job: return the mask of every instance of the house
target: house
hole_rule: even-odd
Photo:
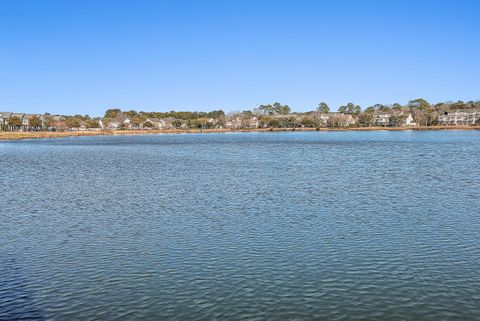
[[[390,122],[390,126],[400,126],[404,127],[407,126],[415,126],[417,125],[412,114],[409,109],[396,109],[392,111],[392,114],[389,120]]]
[[[106,125],[105,127],[104,125],[104,129],[112,130],[116,130],[120,127],[121,123],[118,121],[114,120],[110,120]]]
[[[18,129],[23,130],[24,122],[24,113],[13,113],[10,115],[10,119],[14,117],[15,117],[21,120],[21,125],[16,128],[13,128],[13,126],[10,126],[10,129],[13,130],[13,129],[20,130]]]
[[[124,118],[122,121],[123,125],[128,129],[133,129],[133,126],[130,119],[131,118],[125,117]]]
[[[44,126],[44,116],[39,114],[24,114],[23,118],[22,119],[22,126],[23,130],[41,130]],[[31,125],[31,121],[36,118],[38,118],[40,121],[40,126],[33,126]]]
[[[323,126],[327,126],[327,125],[332,113],[320,113],[317,118],[321,121],[320,122]]]
[[[207,126],[210,128],[215,128],[217,126],[218,122],[218,120],[213,118],[209,118],[207,122]]]
[[[417,125],[415,121],[414,123],[414,117],[413,119],[412,113],[408,113],[408,115],[405,120],[404,123],[405,126],[415,126]]]
[[[150,122],[153,126],[153,128],[158,129],[165,129],[166,123],[162,119],[156,118],[147,118],[145,122]]]
[[[242,119],[240,116],[236,115],[228,119],[225,124],[226,128],[233,129],[237,129],[242,127]]]
[[[8,121],[10,117],[12,114],[12,112],[0,112],[0,130],[7,130],[9,126],[9,122]]]
[[[254,116],[249,119],[249,127],[252,128],[258,128],[260,126],[260,122],[258,118],[259,117]]]
[[[169,117],[161,119],[164,123],[165,129],[173,129],[175,128],[175,124],[177,121],[177,119],[172,117]]]
[[[393,115],[393,113],[391,112],[386,112],[376,111],[373,113],[372,124],[375,126],[387,126],[390,124],[390,120]]]
[[[480,117],[480,110],[472,109],[458,109],[454,110],[446,111],[442,114],[438,116],[438,120],[439,124],[444,125],[473,125],[477,122]]]
[[[320,121],[323,126],[346,127],[348,127],[355,124],[357,122],[356,121],[352,114],[347,113],[335,112],[329,112],[327,113],[322,113],[318,116],[316,118],[320,120]]]
[[[66,122],[64,117],[59,115],[56,115],[52,116],[52,129],[54,129],[56,131],[65,131],[67,127]]]

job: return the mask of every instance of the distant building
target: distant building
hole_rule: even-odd
[[[162,119],[154,118],[148,118],[147,117],[146,122],[150,122],[153,126],[153,128],[158,129],[164,129],[165,127],[165,123]]]
[[[258,128],[260,126],[260,122],[258,118],[259,117],[254,116],[249,119],[249,127],[252,128]]]
[[[242,127],[242,117],[241,117],[237,115],[237,116],[230,117],[226,122],[225,124],[226,128],[233,129],[237,129]]]
[[[458,109],[454,110],[446,111],[442,114],[438,116],[438,120],[439,124],[446,125],[474,125],[480,117],[480,111],[473,109]]]
[[[393,113],[391,112],[386,112],[376,111],[373,113],[372,124],[375,126],[387,126],[390,124],[390,120],[393,115]]]
[[[7,130],[9,126],[9,122],[8,121],[11,116],[14,113],[10,112],[0,112],[0,130]]]
[[[41,130],[44,126],[44,116],[39,114],[24,114],[22,120],[22,129],[25,130]],[[31,126],[31,120],[35,118],[38,118],[40,121],[40,126]]]
[[[175,125],[174,125],[177,120],[177,119],[172,117],[168,117],[166,118],[162,118],[161,120],[164,125],[164,129],[174,129],[175,127]]]
[[[52,117],[52,127],[49,129],[52,129],[56,131],[65,131],[67,127],[66,122],[64,117],[59,115],[55,115],[53,116]]]
[[[414,119],[412,113],[408,113],[408,115],[405,120],[404,123],[405,126],[415,126],[417,125],[415,121],[414,123]]]

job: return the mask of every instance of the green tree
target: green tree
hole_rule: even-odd
[[[246,117],[250,118],[254,116],[252,111],[250,110],[246,110],[242,112],[243,116]]]
[[[389,120],[389,126],[392,127],[396,127],[401,126],[403,119],[401,116],[398,116],[392,115]]]
[[[91,120],[88,120],[86,124],[87,128],[100,128],[100,126],[99,121],[94,119],[89,119]]]
[[[412,108],[417,108],[421,110],[426,110],[430,108],[430,104],[426,100],[422,98],[418,98],[418,99],[411,100],[408,102],[408,106]]]
[[[120,116],[121,112],[121,110],[119,109],[107,109],[105,113],[104,118],[118,118]]]
[[[147,121],[142,125],[145,127],[149,128],[153,128],[154,126],[152,122],[148,121]]]
[[[42,122],[40,118],[37,116],[33,116],[33,117],[29,119],[29,126],[34,127],[32,128],[37,128],[37,129],[41,127],[42,126]]]
[[[466,108],[466,104],[462,101],[460,100],[456,102],[451,104],[450,107],[452,109],[462,109]]]
[[[291,111],[290,107],[287,105],[283,105],[277,102],[276,102],[272,105],[261,105],[257,108],[260,110],[265,114],[268,115],[276,115],[274,114],[283,115],[288,115]]]
[[[8,123],[11,126],[16,128],[17,129],[22,126],[22,121],[19,117],[15,116],[13,116],[9,118]]]
[[[46,113],[44,116],[44,125],[46,128],[50,128],[53,127],[54,123],[54,119],[50,114]]]
[[[130,118],[137,117],[139,116],[138,112],[134,110],[130,110],[130,111],[125,112],[125,115]]]
[[[131,118],[130,119],[130,124],[131,124],[133,128],[137,128],[141,126],[142,120],[138,117],[133,117]]]
[[[310,116],[306,116],[301,119],[301,125],[305,127],[313,128],[318,127],[321,125],[319,120],[314,117]]]
[[[317,111],[322,113],[326,113],[330,112],[330,109],[328,105],[324,102],[320,102],[320,103],[317,108]]]
[[[400,110],[402,107],[399,103],[395,103],[392,105],[392,109],[396,110]]]
[[[339,107],[338,111],[342,113],[355,114],[357,114],[361,112],[361,107],[350,102],[346,105],[343,105]]]
[[[173,120],[172,125],[176,128],[181,128],[183,123],[182,122],[182,121],[178,119],[174,121]]]
[[[359,115],[358,121],[359,125],[363,127],[367,127],[371,125],[373,118],[373,117],[372,113],[368,112],[364,112]],[[370,106],[369,108],[371,108]]]
[[[290,114],[291,110],[289,106],[287,105],[283,105],[277,102],[276,101],[273,105],[274,113],[277,114],[282,115],[286,115]]]
[[[268,104],[269,105],[261,105],[257,108],[260,110],[265,114],[268,115],[273,115],[274,113],[274,109],[272,105]]]
[[[74,117],[70,117],[66,119],[66,124],[68,128],[79,128],[81,124],[80,121],[82,121],[78,118]]]

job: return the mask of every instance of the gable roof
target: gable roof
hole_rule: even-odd
[[[37,117],[38,118],[42,117],[42,115],[38,114],[24,114],[23,118],[30,119]]]

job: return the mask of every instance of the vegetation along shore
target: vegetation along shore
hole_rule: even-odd
[[[375,104],[364,109],[353,102],[341,106],[333,113],[325,102],[321,102],[314,110],[305,112],[293,112],[289,106],[277,102],[272,104],[260,105],[253,109],[227,113],[222,110],[216,110],[209,112],[174,111],[166,112],[150,112],[131,110],[125,111],[119,108],[107,109],[103,117],[91,117],[87,115],[73,115],[29,114],[14,112],[0,112],[0,139],[7,140],[18,139],[102,135],[118,135],[172,133],[222,132],[245,131],[342,130],[428,130],[451,129],[480,129],[480,101],[471,101],[443,102],[432,104],[424,99],[420,98],[409,101],[405,104]]]

